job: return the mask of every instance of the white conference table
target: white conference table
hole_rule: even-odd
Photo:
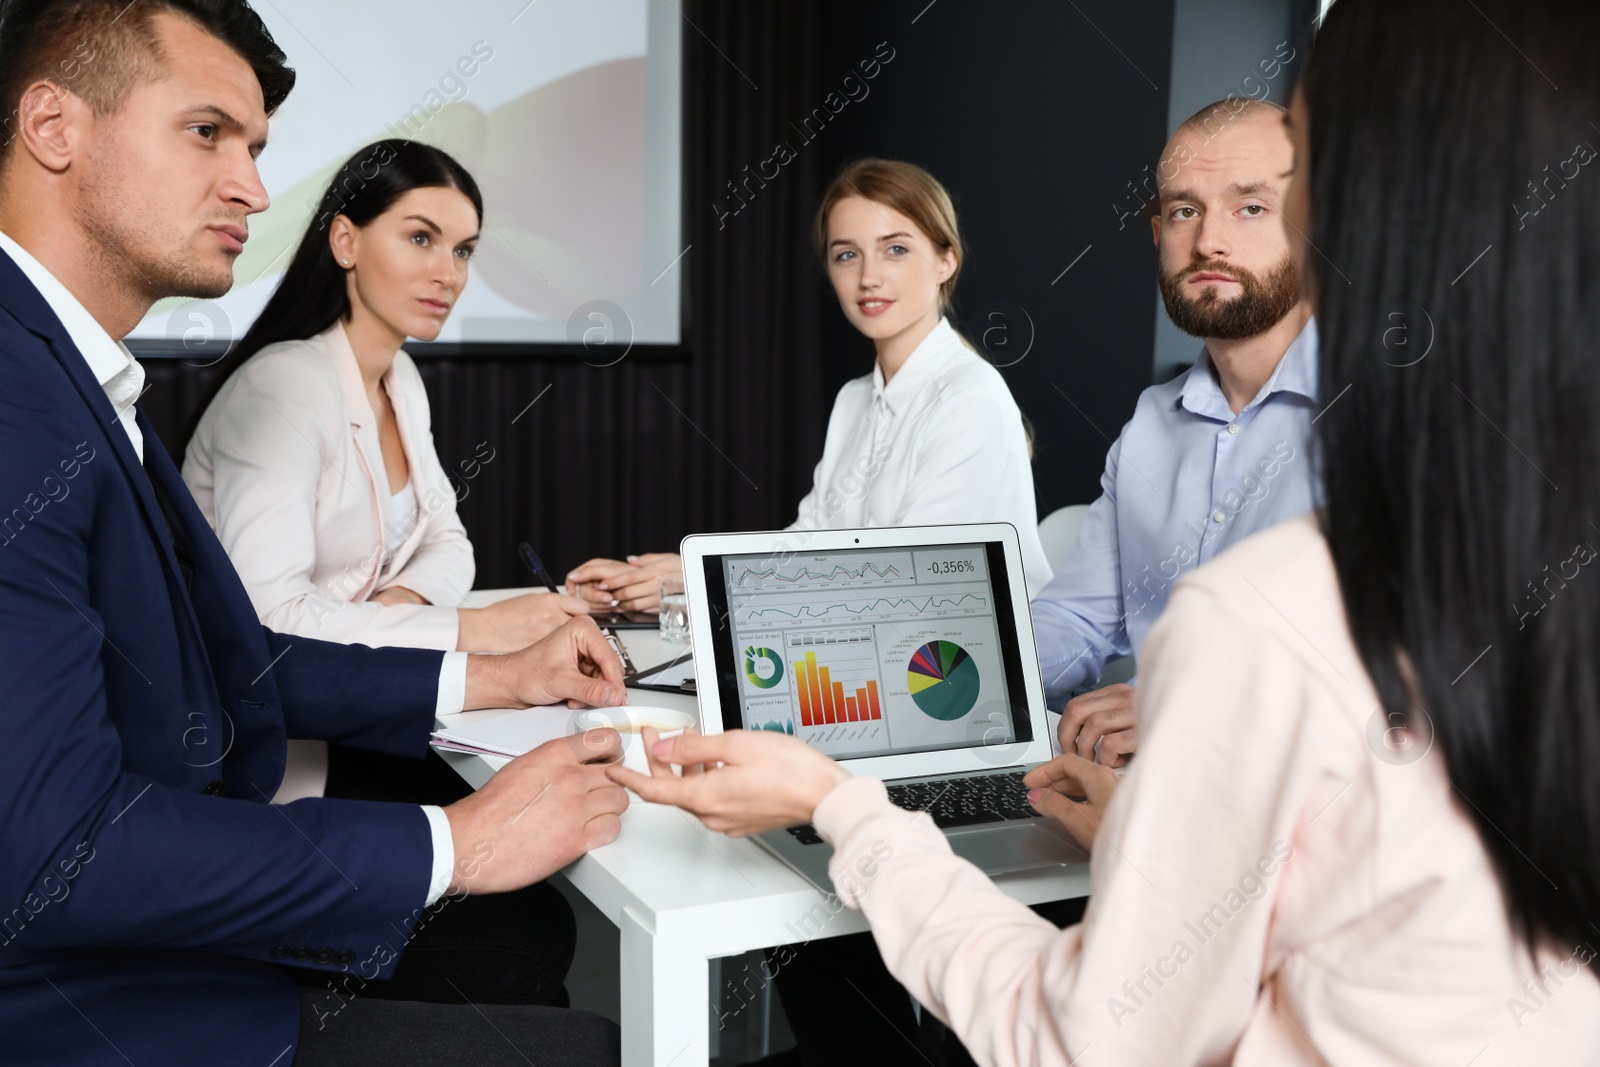
[[[559,872],[620,930],[622,1053],[625,1067],[684,1067],[707,1064],[718,1010],[709,993],[709,960],[752,950],[865,931],[868,927],[860,915],[834,903],[834,912],[822,893],[756,844],[710,831],[685,812],[633,798],[615,842],[594,850]],[[1005,876],[996,880],[1006,894],[1028,905],[1088,895],[1088,863]],[[683,647],[663,643],[655,630],[623,630],[618,633],[637,667],[646,670],[683,652]],[[480,787],[506,760],[459,753],[440,753],[471,786]],[[695,696],[629,689],[629,703],[675,708],[699,715]],[[490,710],[440,716],[439,729],[450,728],[506,713]],[[531,589],[474,591],[462,606],[480,606]],[[624,735],[624,745],[640,743],[636,736]]]

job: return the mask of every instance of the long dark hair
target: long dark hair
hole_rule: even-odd
[[[1567,948],[1593,939],[1600,900],[1600,566],[1600,423],[1600,166],[1591,166],[1600,133],[1590,122],[1600,111],[1600,7],[1549,0],[1480,0],[1465,14],[1454,0],[1340,0],[1332,6],[1307,68],[1315,282],[1319,295],[1321,394],[1329,403],[1316,428],[1327,498],[1324,522],[1354,641],[1391,721],[1431,730],[1461,810],[1473,819],[1505,890],[1512,924],[1531,949],[1546,938]]]
[[[276,342],[311,338],[352,315],[344,269],[337,263],[328,239],[328,229],[336,215],[343,215],[360,228],[388,210],[404,194],[416,188],[444,187],[458,190],[472,202],[481,223],[483,212],[482,196],[474,179],[451,155],[437,148],[410,140],[386,139],[369,145],[352,155],[336,172],[290,262],[283,279],[249,330],[222,362],[219,374],[186,428],[179,454],[184,451],[201,417],[232,374],[255,353]]]

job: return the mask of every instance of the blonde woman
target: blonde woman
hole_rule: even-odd
[[[1027,430],[1022,415],[1001,375],[963,340],[946,318],[965,253],[949,193],[926,171],[909,163],[866,158],[848,165],[828,187],[817,216],[815,240],[842,310],[852,325],[875,343],[876,357],[872,372],[846,384],[836,397],[813,487],[800,504],[791,531],[1005,521],[1017,527],[1030,597],[1052,576],[1039,539]],[[568,588],[595,603],[632,611],[655,608],[658,577],[682,572],[677,554],[656,553],[619,560],[592,559],[567,575]]]

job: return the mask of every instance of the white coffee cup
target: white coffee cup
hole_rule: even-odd
[[[642,773],[649,773],[641,730],[644,725],[652,726],[662,738],[679,736],[685,728],[697,725],[697,717],[689,712],[669,708],[635,705],[585,709],[574,714],[575,732],[585,732],[592,729],[609,728],[617,730],[620,735],[624,752],[624,766]]]

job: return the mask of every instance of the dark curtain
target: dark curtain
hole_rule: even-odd
[[[684,4],[685,245],[690,249],[675,268],[686,271],[685,357],[668,362],[635,352],[611,367],[569,359],[424,358],[418,361],[432,404],[436,449],[457,482],[460,513],[476,548],[479,588],[530,584],[514,549],[526,537],[558,575],[590,556],[673,549],[688,532],[780,527],[792,520],[819,454],[832,394],[823,386],[816,311],[821,279],[808,234],[821,180],[815,155],[802,154],[733,217],[725,217],[728,184],[768,155],[790,117],[805,112],[815,103],[817,25],[811,4],[704,2]],[[209,382],[208,372],[177,360],[145,359],[151,388],[140,403],[170,449]]]

